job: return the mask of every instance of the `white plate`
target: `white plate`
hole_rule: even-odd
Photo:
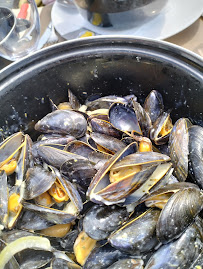
[[[56,1],[52,9],[52,22],[55,28],[60,35],[66,39],[76,38],[82,28],[88,29],[98,34],[111,35],[129,35],[134,36],[151,38],[159,40],[162,40],[172,36],[183,30],[192,24],[202,15],[203,11],[203,0],[168,0],[167,4],[162,10],[159,15],[149,21],[145,22],[138,22],[136,27],[126,30],[119,30],[112,27],[108,28],[97,27],[92,25],[83,18],[79,13],[76,7],[72,5],[63,5],[57,2]],[[73,33],[72,35],[69,33]]]

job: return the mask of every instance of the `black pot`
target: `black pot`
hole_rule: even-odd
[[[1,113],[0,122],[0,126],[5,134],[8,135],[21,129],[30,134],[34,137],[33,127],[34,123],[50,111],[48,96],[57,104],[60,102],[67,100],[67,89],[71,89],[79,98],[82,103],[92,93],[126,95],[132,93],[136,95],[141,104],[151,89],[156,89],[162,93],[166,109],[172,108],[172,116],[173,122],[180,117],[189,117],[196,124],[203,125],[203,74],[202,76],[203,66],[202,59],[196,55],[169,43],[138,38],[122,37],[96,37],[70,41],[58,44],[42,50],[11,65],[0,73],[0,109]]]

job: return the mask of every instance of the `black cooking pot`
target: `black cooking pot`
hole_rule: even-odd
[[[7,135],[21,129],[34,135],[33,130],[34,123],[50,111],[48,96],[57,104],[60,102],[67,100],[67,89],[71,89],[82,102],[90,95],[94,93],[100,93],[103,95],[115,94],[120,95],[126,95],[132,93],[136,95],[141,104],[151,89],[156,89],[162,93],[165,105],[165,109],[172,108],[172,116],[173,122],[180,117],[189,117],[195,123],[203,126],[203,74],[202,76],[203,66],[202,59],[196,55],[178,47],[164,42],[140,38],[120,37],[97,37],[70,41],[58,44],[42,50],[11,65],[0,73],[0,109],[1,113],[0,122],[0,126]]]

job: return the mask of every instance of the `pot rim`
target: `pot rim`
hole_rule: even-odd
[[[84,37],[86,38],[68,40],[63,42],[58,43],[34,52],[26,56],[21,59],[14,62],[3,68],[0,72],[0,82],[8,76],[20,68],[22,68],[36,60],[41,58],[46,53],[50,52],[56,48],[68,48],[68,47],[78,49],[82,46],[89,46],[95,42],[99,42],[99,44],[112,43],[112,44],[124,42],[127,44],[138,44],[147,46],[153,49],[161,49],[165,51],[171,51],[177,54],[177,57],[181,53],[184,58],[196,63],[198,65],[203,68],[203,57],[187,49],[175,44],[171,43],[167,41],[151,39],[151,38],[140,37],[121,35],[100,35],[102,36]],[[60,52],[63,52],[63,49],[61,49]]]

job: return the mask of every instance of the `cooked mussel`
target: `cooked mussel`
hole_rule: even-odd
[[[189,151],[188,147],[189,139],[188,129],[191,125],[191,123],[188,119],[184,118],[179,118],[174,125],[169,137],[169,151],[172,163],[174,168],[174,172],[179,181],[185,181],[188,175],[188,157]]]
[[[156,235],[156,227],[158,219],[160,214],[160,210],[156,209],[152,209],[145,212],[134,219],[131,220],[125,224],[119,229],[113,233],[111,235],[108,239],[111,245],[117,249],[131,254],[132,255],[139,255],[142,253],[146,253],[150,251],[159,244]]]
[[[87,235],[96,240],[101,240],[105,239],[126,220],[128,214],[125,208],[123,208],[113,205],[115,206],[107,206],[95,205],[87,212],[83,220],[83,228]],[[90,225],[91,222],[91,227]]]
[[[157,225],[156,230],[159,241],[165,244],[179,237],[185,230],[194,220],[203,207],[203,193],[197,188],[192,187],[188,187],[180,190],[171,196],[161,212]]]
[[[36,123],[35,128],[38,131],[47,133],[51,133],[68,134],[73,136],[77,138],[82,137],[85,133],[87,129],[87,124],[86,120],[83,115],[74,111],[70,110],[56,110],[46,115],[46,116]]]
[[[188,131],[189,133],[189,171],[190,175],[193,179],[194,182],[198,184],[201,189],[203,189],[203,129],[201,126],[193,125],[195,126],[191,126]]]
[[[195,223],[188,227],[186,231],[181,235],[181,237],[174,241],[162,246],[155,252],[147,263],[144,269],[161,269],[159,268],[168,269],[172,269],[177,268],[186,269],[190,267],[190,266],[196,259],[202,251],[203,246],[202,227],[202,220],[198,226],[197,221],[199,222],[197,219]],[[194,268],[199,268],[197,267],[191,267]]]

